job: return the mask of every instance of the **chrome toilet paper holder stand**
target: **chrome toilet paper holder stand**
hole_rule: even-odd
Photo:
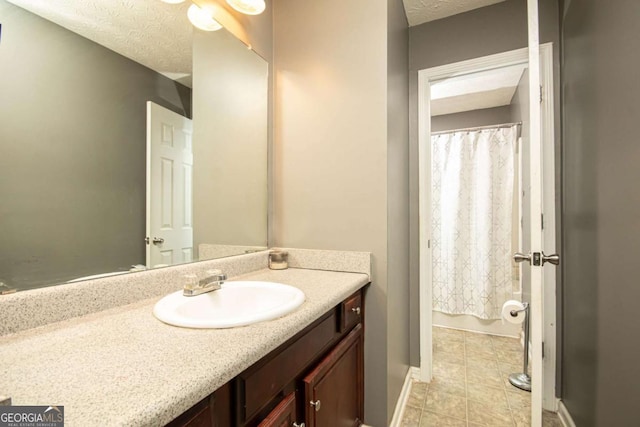
[[[529,354],[529,303],[525,302],[522,309],[509,311],[512,317],[517,317],[519,312],[525,312],[524,333],[524,347],[523,368],[523,372],[519,373],[513,373],[509,375],[509,382],[514,386],[522,390],[530,392],[531,390],[531,378],[528,374]]]

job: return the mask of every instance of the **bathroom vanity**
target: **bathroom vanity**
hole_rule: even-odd
[[[173,427],[193,426],[258,426],[263,427],[305,425],[311,427],[330,427],[345,424],[357,426],[362,423],[364,407],[363,377],[364,373],[363,322],[364,311],[362,290],[359,290],[295,336],[260,360],[169,424]]]
[[[331,261],[331,255],[323,252],[318,256],[302,251],[287,270],[276,271],[267,269],[267,253],[260,253],[81,283],[4,296],[0,301],[0,316],[5,333],[0,338],[0,357],[4,363],[0,383],[0,393],[12,397],[13,405],[56,405],[65,407],[65,425],[72,427],[93,425],[160,426],[294,426],[316,427],[342,425],[342,420],[349,419],[349,425],[359,425],[363,416],[363,352],[365,287],[370,281],[369,254],[337,253]],[[305,301],[298,309],[282,317],[242,327],[223,329],[194,329],[171,326],[156,319],[152,313],[154,305],[165,295],[176,291],[183,273],[216,268],[229,274],[229,284],[235,280],[276,282],[296,287],[304,293]],[[97,303],[102,304],[101,310],[81,314],[79,310],[92,310]],[[144,299],[124,301],[146,293]]]

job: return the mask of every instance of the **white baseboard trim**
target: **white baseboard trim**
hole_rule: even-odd
[[[564,427],[576,427],[576,425],[573,420],[569,412],[566,407],[561,400],[560,400],[558,404],[558,416],[560,420]]]
[[[411,367],[410,366],[409,371],[411,374],[411,379],[415,381],[419,381],[420,375],[420,368],[418,367]]]
[[[400,427],[405,408],[410,395],[411,385],[413,380],[418,380],[420,375],[419,368],[415,367],[409,367],[405,379],[400,395],[396,404],[393,416],[389,427]]]

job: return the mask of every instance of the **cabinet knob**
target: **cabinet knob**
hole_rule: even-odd
[[[315,407],[315,411],[318,412],[321,408],[321,401],[319,400],[314,401],[310,401],[310,404]]]
[[[295,422],[293,422],[292,425],[292,427],[305,427],[305,423],[304,422],[299,424]]]
[[[361,313],[361,308],[359,307],[355,307],[351,309],[356,315],[360,315]]]

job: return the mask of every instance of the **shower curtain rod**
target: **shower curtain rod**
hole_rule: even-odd
[[[522,126],[522,122],[515,122],[513,123],[508,123],[496,125],[492,125],[473,127],[457,129],[446,130],[444,131],[432,132],[431,135],[436,135],[452,133],[459,132],[468,132],[486,129],[492,129],[505,128],[514,126],[518,125]]]

